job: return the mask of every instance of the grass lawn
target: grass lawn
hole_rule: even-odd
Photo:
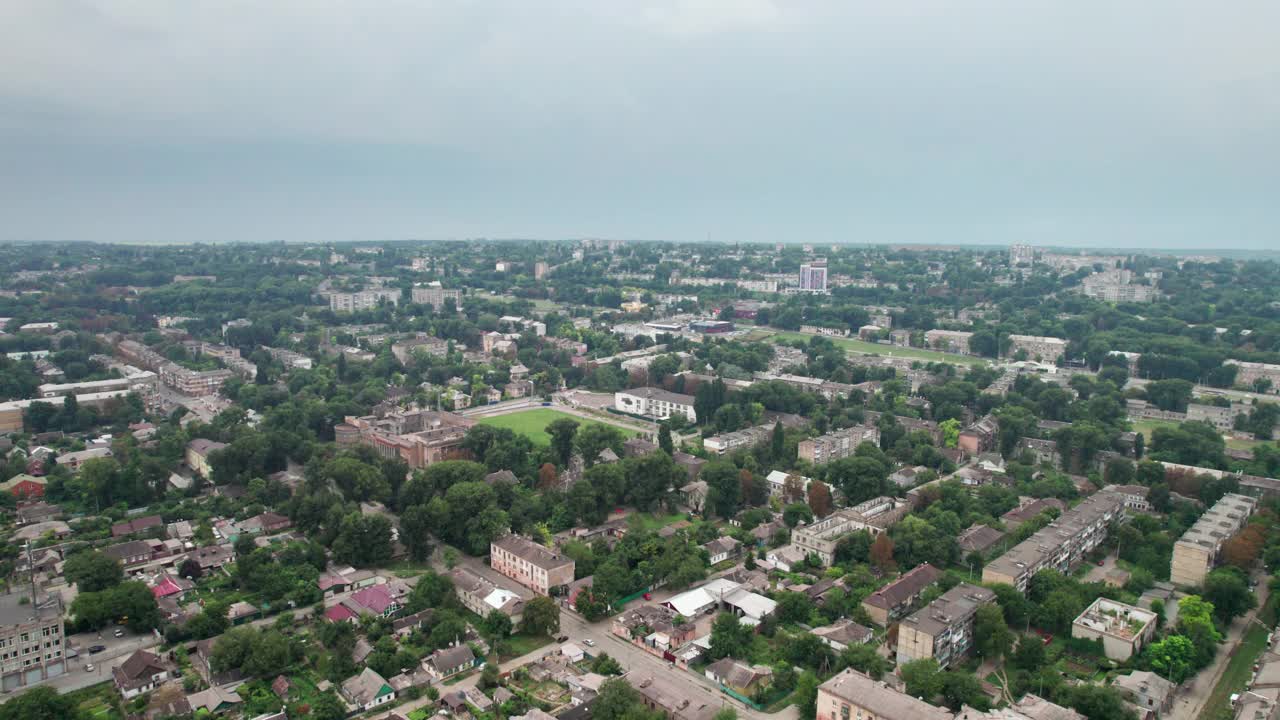
[[[76,703],[79,710],[88,718],[92,720],[115,720],[123,717],[116,709],[116,696],[111,682],[103,682],[66,694]]]
[[[983,365],[990,362],[984,358],[945,353],[919,348],[883,345],[852,338],[828,337],[834,344],[848,352],[918,359],[927,362],[943,362],[964,365]],[[792,332],[780,332],[774,336],[781,339],[807,341],[812,337],[825,337]]]
[[[508,648],[500,657],[501,661],[522,656],[552,643],[554,638],[544,635],[529,635],[521,633],[512,634],[507,640]]]
[[[1162,427],[1176,427],[1181,423],[1165,420],[1136,420],[1131,423],[1133,431],[1142,433],[1147,441],[1149,448],[1152,434],[1155,429]]]
[[[508,428],[531,439],[535,445],[546,446],[550,444],[550,436],[545,431],[546,426],[557,419],[570,418],[581,425],[592,424],[603,424],[549,408],[536,408],[509,414],[482,418],[478,421],[489,426]],[[639,432],[610,424],[628,438],[636,436]]]
[[[678,513],[672,514],[633,513],[628,518],[628,526],[638,531],[648,531],[652,532],[682,520],[687,520],[687,515]]]

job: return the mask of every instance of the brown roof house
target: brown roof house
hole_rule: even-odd
[[[151,691],[170,678],[172,670],[172,665],[149,651],[137,650],[120,665],[112,669],[113,684],[125,700]]]
[[[873,622],[882,626],[886,626],[909,613],[926,588],[935,583],[941,576],[941,572],[929,563],[925,563],[918,566],[891,583],[871,594],[861,603]]]
[[[424,668],[432,677],[441,680],[466,671],[476,667],[478,660],[469,645],[464,644],[449,648],[437,649],[423,662]]]
[[[749,697],[754,695],[757,690],[771,683],[772,679],[772,669],[766,666],[750,666],[732,658],[726,657],[709,665],[704,673],[707,678],[741,695]]]

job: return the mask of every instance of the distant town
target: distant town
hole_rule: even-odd
[[[1275,720],[1280,717],[1280,635],[1276,635],[1280,547],[1280,263],[1222,256],[1080,252],[1026,245],[995,249],[858,245],[679,243],[589,240],[186,245],[0,244],[0,569],[0,718],[327,720]]]

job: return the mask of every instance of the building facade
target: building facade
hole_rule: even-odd
[[[1170,581],[1175,585],[1187,587],[1199,587],[1217,563],[1223,545],[1242,530],[1257,506],[1257,499],[1248,496],[1228,493],[1196,521],[1174,545],[1171,563]]]
[[[801,441],[798,445],[798,457],[814,465],[821,465],[836,460],[853,456],[858,446],[865,442],[878,447],[880,439],[879,428],[860,425],[830,432],[821,436]]]
[[[0,597],[0,687],[5,692],[64,674],[66,669],[62,604],[55,598],[32,604],[27,596],[10,593]]]
[[[978,607],[995,601],[997,595],[989,589],[962,582],[900,623],[897,650],[897,662],[899,666],[911,661],[932,658],[943,668],[964,657],[972,646],[974,621]]]
[[[691,423],[697,421],[693,397],[670,392],[660,388],[645,387],[616,392],[614,407],[621,412],[661,419],[666,419],[674,415],[682,415]]]
[[[554,590],[568,586],[574,579],[575,561],[521,536],[508,535],[491,543],[490,565],[499,572],[542,595],[549,595]]]
[[[1008,345],[1005,349],[1005,356],[1014,356],[1020,351],[1025,351],[1028,359],[1048,363],[1057,363],[1065,353],[1067,342],[1060,338],[1040,336],[1018,335],[1009,335],[1007,339]]]

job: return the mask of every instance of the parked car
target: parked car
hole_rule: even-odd
[[[643,599],[647,601],[651,601],[652,599],[651,593],[647,592],[643,594]]]
[[[99,653],[106,650],[105,645],[95,645],[88,648],[88,652],[91,654]]]
[[[122,629],[117,628],[113,633],[114,637],[119,638],[124,637],[125,633],[126,632]]]
[[[84,671],[87,672],[92,672],[95,670],[95,666],[91,663],[87,663],[84,667]]]
[[[558,637],[557,636],[556,641],[558,643],[563,643],[568,641],[568,636],[566,635],[562,635]]]
[[[586,639],[582,642],[588,647],[594,647],[596,643],[595,642],[594,640],[590,639]]]

